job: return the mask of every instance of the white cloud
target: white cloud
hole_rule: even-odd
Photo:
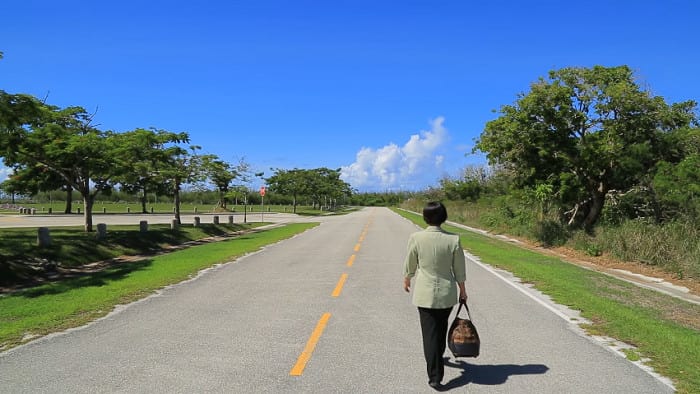
[[[425,186],[419,184],[429,177],[435,178],[436,170],[440,168],[445,157],[437,153],[449,138],[447,130],[443,125],[444,117],[439,117],[431,121],[431,129],[410,136],[409,140],[401,147],[393,143],[377,149],[364,147],[357,153],[355,162],[341,168],[341,178],[359,190],[383,190],[400,188],[407,189]]]
[[[12,169],[8,167],[0,166],[0,182],[2,182],[8,178],[13,172],[13,170]]]

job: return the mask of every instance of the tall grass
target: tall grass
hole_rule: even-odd
[[[520,200],[501,196],[491,199],[482,199],[475,203],[460,201],[444,201],[449,213],[449,220],[495,233],[527,238],[544,246],[563,245],[596,256],[604,253],[624,261],[640,262],[658,267],[681,278],[689,278],[700,280],[700,224],[689,222],[672,222],[659,225],[648,221],[628,220],[618,224],[601,224],[597,226],[593,236],[568,228],[557,220],[542,215],[538,207]],[[411,199],[400,206],[403,208],[421,213],[425,200]]]
[[[650,265],[659,266],[672,273],[676,274],[680,279],[687,278],[700,279],[700,227],[697,223],[685,222],[672,222],[659,225],[647,221],[635,220],[628,220],[616,226],[599,226],[596,230],[594,236],[586,246],[595,250],[607,252],[617,258],[627,261],[635,261]]]

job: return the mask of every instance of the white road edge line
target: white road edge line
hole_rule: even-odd
[[[512,287],[528,297],[566,321],[570,323],[572,322],[572,316],[569,316],[547,303],[525,290],[521,283],[515,283],[502,275],[489,266],[483,263],[475,256],[465,251],[464,254],[467,259],[488,271]]]
[[[590,321],[581,317],[569,316],[548,303],[539,298],[534,294],[530,293],[522,283],[510,280],[498,272],[492,267],[479,261],[478,257],[464,251],[465,257],[482,268],[489,272],[520,292],[555,314],[574,327],[579,334],[590,339],[600,345],[635,365],[659,381],[675,391],[676,387],[671,379],[658,373],[651,367],[643,363],[647,359],[642,359],[638,361],[629,360],[622,349],[633,348],[635,347],[620,341],[613,338],[591,335],[581,328],[579,324],[590,324]],[[546,297],[549,297],[535,288],[531,289]],[[565,306],[561,306],[575,312],[579,312]],[[553,304],[558,305],[552,301]]]

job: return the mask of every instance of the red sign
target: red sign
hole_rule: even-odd
[[[260,189],[260,195],[264,197],[266,192],[266,190],[265,186],[261,186]]]

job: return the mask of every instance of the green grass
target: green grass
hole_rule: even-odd
[[[551,297],[556,302],[580,311],[582,315],[594,323],[583,328],[594,334],[608,336],[635,345],[637,357],[652,359],[648,364],[661,374],[670,378],[674,381],[679,392],[691,393],[700,391],[700,369],[697,364],[700,359],[700,332],[697,325],[700,314],[700,306],[685,302],[666,295],[639,287],[593,271],[498,240],[452,226],[443,226],[447,230],[460,235],[463,247],[487,264],[507,270]],[[394,211],[422,226],[423,222],[419,215],[399,210]]]
[[[52,243],[49,247],[37,248],[37,230],[33,228],[18,228],[0,229],[0,284],[8,284],[32,278],[35,274],[29,267],[28,262],[44,259],[59,264],[63,267],[71,267],[124,255],[142,254],[156,251],[168,246],[177,245],[211,236],[221,236],[259,226],[262,223],[246,224],[203,224],[198,227],[188,226],[181,226],[174,230],[170,230],[170,225],[164,224],[150,225],[147,233],[141,234],[138,226],[108,226],[107,238],[97,241],[95,233],[86,233],[82,227],[50,227]]]
[[[292,236],[317,225],[315,222],[288,225],[254,233],[248,233],[230,240],[202,245],[131,263],[125,263],[98,273],[37,287],[9,295],[0,298],[0,349],[6,349],[21,344],[24,339],[79,326],[109,313],[116,305],[131,302],[144,297],[165,286],[186,280],[201,270],[257,250],[263,246]]]

